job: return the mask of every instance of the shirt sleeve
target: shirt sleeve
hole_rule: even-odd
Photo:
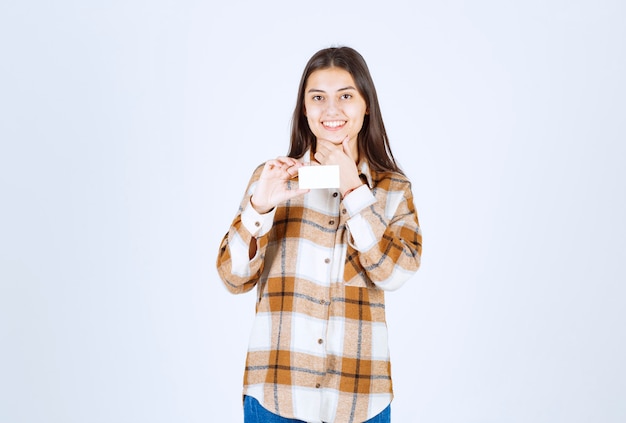
[[[404,178],[391,177],[381,181],[374,194],[366,184],[354,190],[343,201],[343,206],[349,217],[347,221],[348,243],[357,252],[356,257],[348,256],[348,260],[356,260],[373,283],[378,287],[385,290],[396,290],[417,271],[421,263],[422,237],[417,214],[413,202],[413,197],[409,181]]]
[[[259,214],[252,206],[250,201],[262,166],[256,170],[251,179],[238,211],[228,231],[221,242],[217,259],[217,270],[220,277],[229,291],[236,294],[250,291],[256,284],[263,270],[263,259],[268,241],[268,234],[273,225],[275,209],[265,214]],[[255,256],[250,258],[250,246],[253,241],[257,243]]]

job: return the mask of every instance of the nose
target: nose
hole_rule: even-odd
[[[331,98],[327,101],[326,114],[331,116],[337,114],[338,110],[338,105],[336,101],[336,100]]]

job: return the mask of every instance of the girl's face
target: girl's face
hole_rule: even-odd
[[[309,127],[317,139],[324,139],[339,145],[348,135],[350,146],[356,146],[358,134],[363,125],[364,117],[368,113],[365,100],[358,91],[351,74],[342,68],[333,67],[315,71],[309,75],[305,88],[304,107]]]

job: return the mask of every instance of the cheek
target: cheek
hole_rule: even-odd
[[[359,126],[360,124],[361,126],[364,121],[366,112],[365,108],[357,107],[355,107],[352,111],[353,120],[356,122],[359,122]]]
[[[318,113],[315,106],[314,105],[306,104],[305,105],[304,109],[305,111],[304,113],[307,118],[317,115]]]
[[[367,111],[367,110],[366,106],[364,102],[354,102],[349,105],[349,112],[352,116],[357,117],[361,117],[365,115]]]
[[[318,120],[313,117],[310,112],[309,110],[305,115],[306,120],[309,128],[313,134],[317,136],[319,132],[318,129]]]
[[[314,120],[314,115],[309,111],[308,110],[305,114],[305,117],[307,121],[309,124],[310,125],[314,123],[315,119]]]
[[[355,133],[359,133],[363,128],[365,121],[365,115],[361,116],[357,123],[356,119],[353,131]]]

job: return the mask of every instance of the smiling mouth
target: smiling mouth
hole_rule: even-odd
[[[324,127],[330,129],[334,129],[342,127],[346,124],[347,121],[323,121],[322,123]]]

